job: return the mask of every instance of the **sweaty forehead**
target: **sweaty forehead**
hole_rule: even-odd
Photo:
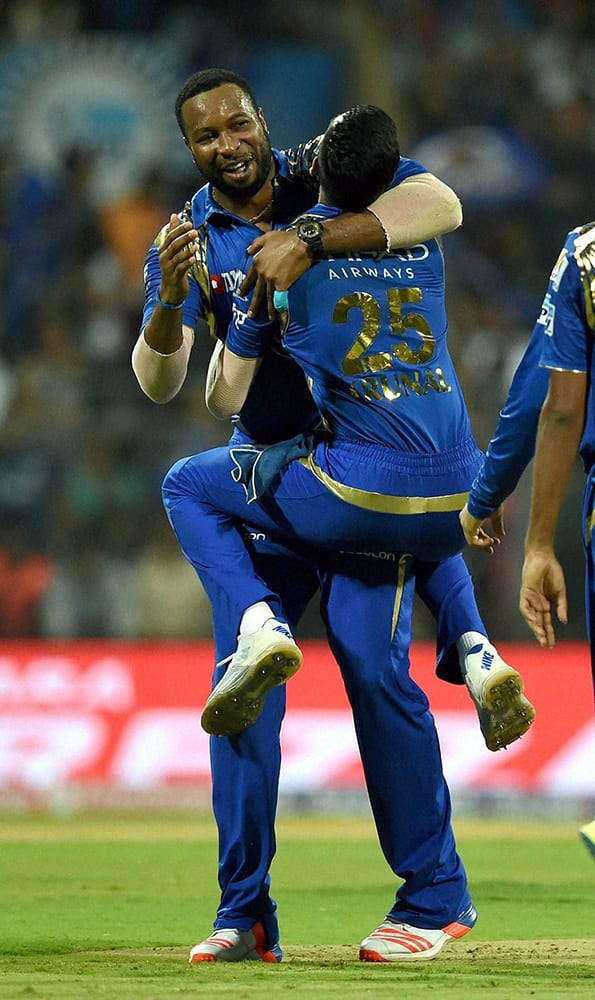
[[[246,114],[252,117],[256,117],[255,111],[249,97],[236,84],[225,84],[211,90],[200,93],[187,100],[183,105],[182,114],[186,132],[227,120],[238,114]]]

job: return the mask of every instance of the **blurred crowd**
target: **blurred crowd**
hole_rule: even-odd
[[[403,153],[419,159],[456,189],[464,206],[464,227],[445,238],[451,342],[479,444],[487,446],[515,367],[538,314],[547,279],[568,230],[595,217],[595,6],[591,0],[451,0],[302,0],[298,5],[261,0],[257,22],[250,5],[226,0],[210,3],[161,3],[156,0],[65,0],[59,6],[45,0],[7,0],[0,9],[0,66],[54,37],[64,46],[99,36],[144,38],[169,53],[168,99],[175,150],[141,160],[114,180],[94,141],[59,142],[53,157],[36,156],[35,122],[44,89],[28,94],[31,126],[5,125],[10,109],[0,107],[0,470],[0,636],[163,638],[210,636],[210,611],[194,574],[180,555],[160,505],[160,480],[175,458],[225,442],[229,429],[206,413],[203,401],[204,371],[211,346],[207,335],[198,338],[184,391],[166,407],[156,406],[143,396],[132,374],[129,357],[142,319],[144,255],[155,234],[201,182],[172,126],[176,87],[195,69],[220,64],[247,74],[262,48],[335,54],[342,107],[366,100],[386,107],[397,119]],[[528,488],[526,478],[507,508],[508,539],[492,559],[470,557],[482,609],[495,639],[529,638],[516,608]],[[579,508],[582,477],[579,467],[561,530],[560,553],[565,564],[581,565]],[[583,637],[582,572],[569,575],[572,620],[565,635]],[[68,93],[51,129],[67,129]],[[321,635],[315,608],[301,634]],[[428,638],[432,630],[421,614],[418,635]],[[261,97],[275,144],[275,121]],[[314,132],[323,127],[312,108]]]

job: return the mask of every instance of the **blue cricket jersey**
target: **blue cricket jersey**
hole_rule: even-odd
[[[263,232],[250,222],[222,209],[212,198],[211,185],[207,184],[198,191],[182,213],[198,231],[198,250],[200,259],[193,268],[189,293],[183,308],[183,323],[195,329],[200,319],[206,320],[214,337],[225,339],[234,313],[234,297],[251,261],[245,250]],[[319,424],[320,416],[305,381],[303,372],[277,339],[267,351],[241,412],[234,421],[251,440],[264,444],[275,443],[309,431]],[[314,139],[289,151],[273,150],[277,171],[274,181],[274,196],[271,228],[283,228],[315,204],[318,186],[309,172],[320,140]],[[148,252],[145,268],[145,305],[142,320],[143,328],[154,311],[160,280],[158,237]],[[393,184],[427,170],[416,161],[402,157]]]
[[[530,341],[516,371],[493,437],[488,447],[484,465],[471,490],[468,505],[471,515],[481,519],[488,517],[514,491],[522,474],[534,455],[538,422],[549,384],[549,369],[591,372],[592,358],[592,335],[595,330],[595,223],[589,223],[570,232],[551,274],[539,317],[534,327]],[[593,407],[590,401],[580,452],[587,472],[592,465],[595,442]]]
[[[568,236],[551,276],[540,319],[544,326],[544,338],[541,365],[547,369],[588,374],[589,385],[585,422],[580,448],[585,472],[590,472],[595,456],[595,418],[593,392],[593,366],[594,362],[593,339],[595,332],[595,222],[571,231]]]
[[[308,270],[287,292],[288,309],[283,318],[283,344],[304,370],[315,403],[335,441],[348,439],[384,445],[402,452],[433,454],[449,451],[471,435],[468,413],[447,344],[447,321],[444,298],[444,260],[438,240],[433,239],[407,250],[395,251],[389,256],[344,257],[323,261]],[[243,319],[238,311],[228,337],[229,348],[238,356],[251,357],[257,326]],[[337,209],[318,204],[308,215],[326,219],[338,214]]]

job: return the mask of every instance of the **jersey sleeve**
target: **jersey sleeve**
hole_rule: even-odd
[[[225,342],[227,347],[234,355],[246,359],[256,359],[262,356],[270,344],[275,332],[278,328],[277,322],[269,320],[264,306],[257,318],[252,318],[247,314],[252,296],[242,297],[236,292],[233,297],[232,320],[229,326]]]
[[[544,326],[538,321],[522,358],[517,368],[504,406],[500,413],[495,433],[489,444],[483,466],[472,486],[468,502],[469,512],[476,518],[483,519],[493,513],[515,489],[524,471],[534,456],[537,430],[541,409],[547,393],[549,381],[549,373],[539,365],[544,339]]]
[[[483,468],[473,484],[467,507],[473,516],[483,519],[491,514],[514,491],[522,474],[534,455],[539,417],[549,386],[549,369],[588,372],[585,292],[577,259],[576,241],[581,232],[575,230],[569,234],[551,273],[545,297],[528,346],[514,376],[505,405],[501,411],[495,434],[489,444]]]
[[[588,327],[586,319],[584,296],[579,266],[573,256],[567,255],[561,266],[562,271],[558,281],[554,281],[555,271],[552,277],[544,305],[544,316],[545,333],[541,358],[541,365],[548,369],[583,373],[589,370],[588,354],[590,337],[586,336]]]
[[[411,177],[430,172],[422,164],[415,160],[401,156],[392,186],[394,186]]]
[[[311,168],[317,155],[322,135],[320,135],[296,146],[282,151],[289,175],[292,179],[301,181],[314,192],[318,192],[318,182],[311,172]]]
[[[257,359],[263,355],[271,341],[277,326],[276,322],[268,321],[259,322],[246,315],[240,324],[234,319],[230,325],[226,340],[226,345],[231,352],[237,356],[246,359]]]

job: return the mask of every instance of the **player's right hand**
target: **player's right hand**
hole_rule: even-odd
[[[173,302],[180,302],[187,297],[189,290],[189,275],[196,258],[196,241],[198,234],[189,221],[182,222],[176,213],[171,215],[169,224],[159,252],[159,260],[162,278],[160,289],[160,296],[164,301]]]
[[[563,624],[567,624],[567,600],[565,580],[563,570],[553,551],[527,551],[523,567],[519,605],[521,613],[539,643],[543,647],[554,648],[555,642],[552,608],[555,608],[558,620]]]
[[[305,244],[297,238],[294,230],[272,230],[256,238],[248,248],[248,252],[252,255],[252,263],[247,275],[239,289],[239,294],[243,296],[254,286],[254,290],[248,315],[253,318],[257,317],[260,308],[266,298],[269,318],[273,320],[276,316],[273,300],[274,290],[285,291],[306,272],[312,264]]]

